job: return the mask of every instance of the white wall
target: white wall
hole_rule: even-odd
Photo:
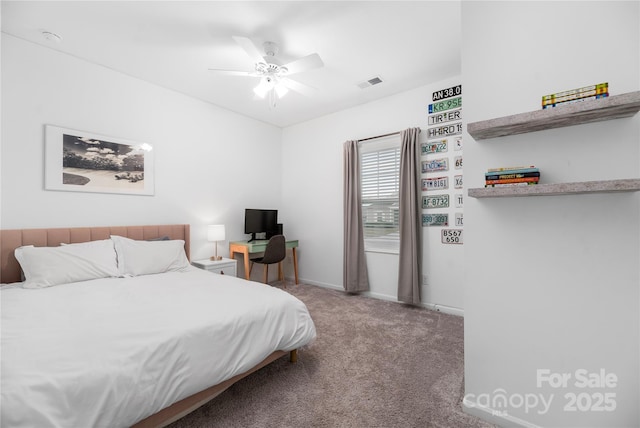
[[[192,228],[192,259],[203,258],[213,254],[213,244],[206,242],[206,224],[223,222],[227,227],[227,240],[244,239],[243,227],[244,207],[281,208],[281,178],[278,172],[281,162],[281,129],[245,117],[160,87],[4,34],[2,40],[2,143],[1,150],[2,192],[2,228],[14,228],[189,223]],[[155,196],[145,196],[49,191],[44,190],[43,170],[44,124],[48,124],[153,144],[155,157]],[[219,254],[228,255],[227,243],[220,243]]]
[[[471,406],[467,411],[494,418],[503,425],[606,427],[639,425],[639,327],[640,193],[623,193],[524,198],[486,199],[468,198],[465,203],[465,375],[467,406],[486,405],[487,414]],[[610,95],[640,90],[640,14],[638,2],[462,2],[463,49],[462,68],[466,123],[539,109],[544,94],[608,81]],[[533,164],[541,169],[541,183],[640,177],[640,114],[635,117],[480,141],[465,136],[465,186],[483,187],[483,173],[490,167]],[[603,370],[618,377],[616,386],[579,388],[575,372],[583,369],[592,374]],[[565,387],[551,388],[548,383],[537,384],[538,369],[571,376]],[[616,407],[611,411],[597,411],[589,406],[598,404],[599,394],[612,394]],[[553,401],[546,412],[541,404],[527,409],[519,400],[527,396],[533,406],[534,397]],[[571,396],[565,394],[578,394],[583,410],[567,411]],[[505,395],[512,403],[505,407],[492,399]],[[612,404],[599,402],[606,408]]]
[[[3,33],[0,31],[0,83],[2,80],[2,49]],[[0,146],[0,189],[2,188],[2,151]],[[2,224],[2,199],[0,193],[0,228]],[[2,12],[2,4],[0,1],[0,30],[2,26],[1,22],[2,22],[1,18]],[[1,138],[3,125],[0,119],[0,144],[1,146]],[[0,118],[2,117],[2,102],[0,102]],[[0,98],[1,96],[1,82],[0,84]]]
[[[343,143],[347,140],[365,138],[413,127],[422,128],[421,138],[426,141],[427,109],[434,91],[461,83],[458,76],[439,82],[287,128],[283,131],[283,211],[290,220],[284,219],[285,233],[300,240],[299,270],[301,278],[310,283],[342,289],[343,225],[343,157]],[[442,305],[455,312],[462,313],[463,303],[463,246],[440,244],[440,228],[424,228],[423,273],[429,275],[430,284],[422,287],[422,303],[429,305]],[[397,301],[398,255],[367,253],[371,295]],[[463,87],[463,99],[467,99]]]

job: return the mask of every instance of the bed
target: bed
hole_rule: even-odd
[[[217,275],[189,265],[189,225],[0,230],[0,299],[2,306],[2,341],[0,422],[3,427],[57,426],[64,427],[148,427],[165,426],[204,404],[247,375],[285,355],[296,361],[297,349],[315,340],[315,327],[306,307],[301,301],[280,289],[226,275]]]

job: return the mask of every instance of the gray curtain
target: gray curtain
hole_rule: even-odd
[[[364,240],[362,220],[362,211],[360,185],[360,164],[358,142],[353,139],[344,143],[343,165],[344,173],[344,244],[343,267],[343,286],[347,292],[359,292],[369,290],[369,285],[364,246]]]
[[[401,132],[400,173],[400,192],[399,223],[400,237],[398,291],[398,300],[406,303],[415,304],[420,303],[420,293],[422,234],[420,196],[421,191],[420,178],[420,147],[418,139],[420,128],[410,128]]]

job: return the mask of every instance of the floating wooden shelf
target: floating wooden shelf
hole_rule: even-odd
[[[516,197],[525,196],[547,196],[598,193],[623,192],[631,192],[640,191],[640,179],[619,179],[617,180],[589,181],[583,182],[544,184],[525,186],[494,187],[486,188],[472,188],[468,189],[468,196],[476,198]]]
[[[587,123],[621,118],[633,116],[640,111],[640,91],[621,94],[604,98],[573,103],[556,107],[471,123],[467,124],[467,131],[474,139],[479,140],[538,131]]]

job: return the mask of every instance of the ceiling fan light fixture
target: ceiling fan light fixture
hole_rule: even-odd
[[[278,98],[283,98],[288,92],[289,91],[287,87],[286,87],[282,84],[276,84],[275,88],[274,88]]]
[[[260,83],[253,90],[256,95],[261,98],[265,98],[267,94],[274,86],[273,80],[272,78],[267,76],[268,77],[263,77],[260,81]]]
[[[266,89],[261,85],[259,85],[253,89],[255,95],[262,99],[264,99],[265,98],[268,91],[268,89]]]
[[[314,53],[282,65],[280,61],[276,56],[279,50],[278,45],[273,42],[265,42],[262,47],[265,53],[263,56],[259,47],[249,38],[237,36],[232,37],[237,42],[253,61],[254,65],[254,71],[245,71],[210,69],[210,70],[224,75],[258,77],[261,81],[253,89],[256,97],[267,100],[270,108],[275,108],[276,101],[282,98],[291,90],[307,95],[315,89],[288,77],[292,75],[319,68],[324,65],[318,54]]]

